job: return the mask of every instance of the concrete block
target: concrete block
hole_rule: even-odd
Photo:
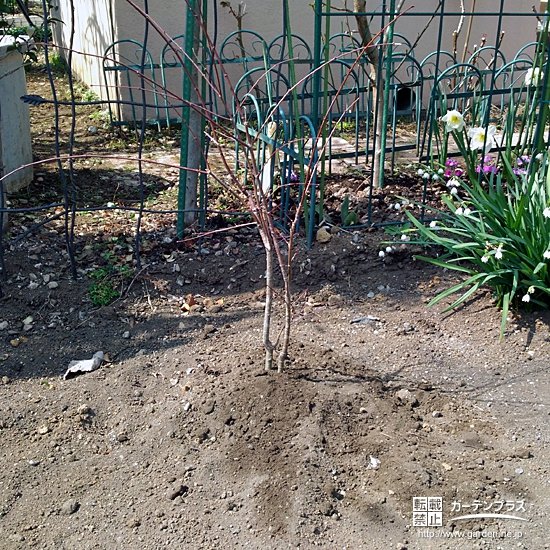
[[[33,167],[26,167],[19,170],[21,166],[31,163],[33,159],[30,128],[30,118],[28,105],[22,102],[20,97],[26,94],[26,79],[22,56],[17,50],[10,49],[10,44],[6,41],[0,39],[0,177],[10,174],[0,182],[0,189],[5,194],[13,193],[31,183],[33,178]],[[3,230],[7,223],[7,216],[3,216]],[[0,208],[4,201],[0,199]]]

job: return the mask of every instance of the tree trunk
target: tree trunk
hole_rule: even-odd
[[[287,251],[287,258],[285,263],[279,251],[279,262],[283,279],[284,287],[284,298],[285,316],[282,342],[277,365],[279,374],[283,371],[285,363],[288,357],[292,319],[292,300],[291,289],[292,267],[293,241],[291,233]]]
[[[195,220],[197,216],[198,181],[201,162],[203,156],[202,151],[201,139],[202,127],[202,115],[196,110],[191,108],[189,116],[189,144],[187,164],[186,179],[185,209],[184,220],[185,226],[191,225]],[[196,95],[193,89],[191,96],[191,101],[196,101]],[[182,123],[182,132],[186,129]]]
[[[360,34],[363,46],[367,46],[365,52],[371,66],[370,76],[373,89],[373,99],[375,128],[374,126],[375,147],[372,171],[372,183],[377,185],[380,180],[380,174],[383,169],[384,158],[382,160],[381,150],[382,132],[385,131],[382,126],[384,107],[383,95],[384,85],[384,80],[383,73],[379,74],[380,46],[373,45],[373,36],[371,32],[367,16],[355,15],[358,29]],[[366,0],[354,0],[354,12],[359,13],[363,13],[367,11]]]
[[[271,321],[273,301],[273,263],[274,257],[273,244],[271,236],[267,231],[261,235],[266,254],[266,269],[265,280],[266,282],[265,291],[266,289],[264,316],[263,335],[263,341],[266,353],[265,362],[265,370],[271,370],[273,367],[273,359],[274,347],[270,338]]]
[[[191,225],[196,220],[197,196],[199,170],[203,156],[202,147],[202,115],[195,109],[191,108],[189,111],[188,145],[188,152],[186,178],[185,210],[184,219],[185,226]],[[192,81],[190,99],[191,102],[197,104],[199,100],[197,92],[200,88],[198,69],[196,65],[193,65],[191,71],[191,79]],[[200,26],[197,21],[194,28],[195,59],[198,65],[199,57],[198,47],[200,38]],[[182,132],[186,130],[186,126],[182,122]]]

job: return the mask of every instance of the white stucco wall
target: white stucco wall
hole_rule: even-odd
[[[22,56],[18,51],[7,51],[7,47],[0,46],[0,164],[2,168],[1,175],[8,174],[22,166],[31,163],[33,158],[31,143],[29,106],[21,101],[20,97],[26,94],[26,82]],[[9,193],[14,192],[29,184],[32,180],[33,174],[32,165],[15,172],[3,180],[3,189]]]
[[[6,176],[0,185],[0,207],[4,205],[5,194],[13,193],[31,183],[33,176],[33,166],[25,166],[32,163],[33,158],[31,140],[29,106],[21,101],[20,97],[26,94],[26,82],[22,56],[18,51],[8,49],[7,42],[4,46],[0,39],[0,176]],[[2,217],[2,226],[0,230],[5,230],[8,221],[8,217],[5,213]]]
[[[76,29],[74,41],[74,49],[89,55],[74,54],[73,65],[75,73],[93,88],[100,96],[105,97],[101,57],[108,45],[116,40],[131,38],[141,42],[144,38],[144,19],[126,0],[74,0]],[[282,2],[275,0],[247,0],[243,27],[257,31],[269,42],[283,31]],[[186,0],[149,0],[150,16],[172,37],[185,32]],[[535,39],[536,21],[531,17],[506,17],[502,29],[504,33],[501,48],[507,59],[511,60],[519,48]],[[395,32],[405,35],[413,43],[426,24],[430,17],[412,15],[421,12],[433,13],[438,4],[438,0],[423,0],[404,4],[414,6],[409,13],[398,20],[395,26]],[[314,13],[309,0],[291,0],[289,9],[293,33],[302,36],[313,46]],[[484,37],[486,45],[493,46],[496,41],[496,17],[479,16],[473,18],[467,58]],[[69,8],[70,0],[55,0],[59,10],[53,15],[65,21],[65,25],[56,25],[57,40],[66,48],[69,44],[71,25],[71,14]],[[427,55],[436,50],[439,18],[435,18],[415,49],[415,57],[420,61]],[[236,21],[226,8],[218,8],[218,44],[231,32],[237,29]],[[453,45],[453,31],[458,27],[459,17],[450,16],[444,19],[442,49],[452,51]],[[150,26],[148,42],[149,50],[157,62],[164,42],[156,31]],[[331,21],[330,34],[355,28],[353,16],[347,24],[344,17],[333,17]],[[533,3],[505,0],[505,11],[531,13]],[[484,0],[478,3],[478,11],[500,10],[500,0]],[[460,61],[469,20],[465,18],[457,45],[458,56]],[[460,11],[460,0],[446,0],[447,11]],[[208,25],[212,36],[214,17],[209,14]],[[344,0],[333,0],[333,6],[342,6]],[[135,0],[136,4],[143,7],[143,0]],[[233,8],[237,8],[239,0],[233,0]],[[371,5],[378,5],[379,1],[372,1]]]
[[[117,39],[117,27],[118,21],[115,10],[116,0],[74,0],[74,14],[68,0],[53,0],[56,7],[52,13],[53,18],[61,20],[62,24],[53,22],[52,27],[54,35],[54,43],[61,47],[60,53],[66,60],[71,42],[72,22],[74,18],[73,55],[72,65],[75,74],[91,87],[98,95],[103,96],[101,91],[104,79],[101,59],[106,48]]]

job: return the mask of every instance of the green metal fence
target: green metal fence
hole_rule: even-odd
[[[299,171],[310,161],[311,148],[298,150],[296,135],[305,132],[311,139],[310,144],[333,134],[346,123],[353,128],[352,151],[334,151],[331,139],[327,142],[315,195],[310,198],[310,212],[322,211],[324,180],[335,158],[351,158],[357,164],[371,165],[377,146],[392,168],[403,151],[415,151],[421,163],[429,163],[442,152],[435,129],[445,99],[445,108],[476,108],[498,121],[507,104],[508,99],[533,63],[535,43],[531,41],[521,48],[510,62],[496,44],[477,48],[460,61],[458,53],[439,49],[417,60],[412,38],[395,33],[380,57],[376,83],[369,75],[370,65],[357,35],[349,32],[330,33],[333,20],[351,16],[330,11],[330,4],[315,3],[315,42],[312,49],[305,39],[289,31],[268,41],[258,31],[246,30],[234,32],[220,40],[217,54],[209,53],[207,62],[219,73],[221,66],[237,77],[231,87],[222,77],[223,98],[214,105],[220,111],[229,107],[237,132],[259,129],[262,143],[279,148],[283,155],[281,175]],[[132,105],[139,105],[133,90],[139,90],[140,71],[145,67],[151,116],[148,122],[159,126],[180,123],[183,104],[169,95],[170,82],[185,82],[185,69],[167,45],[155,60],[145,46],[132,38],[112,44],[105,53],[104,72],[117,73],[119,86]],[[497,37],[506,18],[527,17],[525,13],[488,12],[462,13],[450,12],[442,0],[438,12],[431,14],[438,29],[437,45],[442,43],[444,17],[492,17],[497,23]],[[382,4],[374,11],[362,15],[370,18],[373,34],[392,28],[396,17],[394,0]],[[378,143],[372,129],[376,122],[374,89],[384,94],[383,143]],[[404,119],[416,123],[415,143],[398,143],[398,121]],[[139,124],[140,111],[131,106],[126,113],[112,113],[112,124]],[[269,120],[277,124],[276,139],[269,137],[264,130]],[[185,37],[180,35],[172,39],[185,48]],[[426,16],[423,12],[412,12],[400,18]],[[371,186],[385,185],[382,179],[371,182]],[[320,134],[321,120],[326,114],[327,120]],[[381,34],[377,41],[387,40],[388,34]],[[310,227],[310,237],[319,217]],[[532,13],[526,21],[535,21]]]
[[[196,40],[197,27],[193,20],[199,1],[187,0],[185,13],[176,14],[186,21],[185,32],[176,36],[159,54],[150,52],[148,20],[142,36],[127,36],[108,47],[104,54],[104,76],[110,95],[108,99],[113,125],[131,124],[143,131],[147,122],[159,128],[177,123],[189,124],[193,62],[202,68],[202,87],[208,78],[221,93],[207,107],[229,116],[236,134],[249,132],[258,134],[257,168],[262,175],[279,170],[278,223],[285,227],[292,202],[304,192],[302,176],[306,165],[315,166],[304,219],[310,244],[317,225],[323,222],[327,175],[335,158],[347,158],[363,166],[364,173],[372,168],[376,150],[380,149],[391,169],[405,149],[426,165],[440,163],[453,151],[446,151],[438,118],[451,107],[466,111],[482,123],[503,124],[508,107],[530,101],[538,122],[532,135],[525,136],[512,125],[502,128],[500,147],[516,142],[523,147],[531,139],[537,151],[548,147],[548,84],[547,55],[538,67],[544,75],[540,82],[526,84],[529,71],[537,60],[536,23],[547,15],[519,10],[513,0],[500,0],[498,10],[454,11],[455,2],[440,0],[436,9],[424,12],[417,8],[398,14],[395,0],[384,0],[370,12],[359,14],[333,9],[334,0],[315,0],[312,21],[314,42],[293,32],[288,0],[281,0],[281,35],[265,38],[260,29],[244,30],[219,38],[215,32],[208,43],[203,35]],[[72,168],[66,173],[59,162],[60,179],[63,183],[63,200],[53,205],[62,209],[53,216],[66,219],[66,240],[74,272],[75,265],[72,245],[74,217],[87,207],[76,203],[77,187]],[[185,170],[181,170],[180,193],[176,209],[180,236],[185,213],[206,215],[207,196],[203,178],[199,203],[188,208],[185,193]],[[366,17],[380,55],[374,70],[353,23],[356,17]],[[462,20],[464,30],[473,21],[491,21],[481,26],[486,37],[474,47],[474,42],[447,40]],[[504,30],[513,29],[525,31],[525,40],[517,52],[504,54],[501,44]],[[411,36],[406,32],[414,18],[423,18],[435,47],[423,52],[421,36]],[[383,169],[378,179],[366,179],[364,194],[370,199],[366,226],[383,223],[373,217],[372,199],[378,187],[386,184]],[[330,138],[344,126],[353,130],[348,151],[335,151]],[[138,162],[141,193],[136,210],[136,249],[139,253],[141,215],[145,210],[142,163]],[[415,129],[415,140],[402,144],[396,139],[401,116]],[[183,131],[179,164],[187,168],[189,145]],[[202,0],[202,13],[208,22],[207,6],[212,5],[211,15],[215,15],[219,3]],[[28,102],[36,106],[44,102],[62,103],[56,96],[52,101],[29,95]],[[279,148],[279,166],[269,161],[268,149]],[[383,100],[381,112],[376,109],[375,88]],[[54,219],[46,217],[19,238]],[[383,131],[376,136],[372,129],[381,121]],[[4,274],[2,241],[0,237],[0,266]],[[60,140],[57,118],[55,140],[58,152]],[[49,70],[51,89],[57,85]],[[11,209],[0,207],[0,218]],[[74,126],[68,140],[72,150]],[[48,211],[51,204],[33,208]],[[201,57],[195,55],[200,42]],[[138,133],[142,144],[144,132]],[[42,1],[44,14],[48,6]],[[72,70],[69,56],[69,76]]]

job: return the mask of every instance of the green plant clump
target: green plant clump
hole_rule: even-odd
[[[121,295],[121,290],[124,280],[130,277],[131,273],[129,266],[118,266],[110,264],[106,267],[98,268],[89,274],[90,278],[94,279],[89,289],[89,295],[90,299],[95,306],[102,307],[108,305]]]
[[[355,225],[358,223],[358,216],[357,209],[350,211],[349,204],[349,195],[346,195],[342,203],[340,214],[343,227]]]
[[[513,89],[509,89],[508,106],[498,127],[490,123],[491,102],[478,95],[471,98],[466,113],[461,113],[456,99],[450,100],[444,93],[440,99],[441,118],[432,120],[437,144],[441,144],[440,153],[431,170],[437,170],[437,177],[447,178],[448,193],[442,197],[443,209],[426,207],[438,218],[426,226],[408,211],[407,216],[414,226],[403,234],[406,240],[416,244],[440,246],[444,253],[438,258],[418,256],[422,260],[466,274],[465,280],[442,292],[432,300],[431,305],[457,292],[463,293],[445,311],[461,304],[483,286],[491,288],[502,313],[500,335],[502,340],[510,308],[522,308],[527,311],[550,308],[550,171],[547,134],[550,119],[547,53],[548,21],[546,21],[532,63],[526,64],[516,76]],[[448,159],[448,141],[451,136],[461,156]],[[432,177],[430,173],[421,170],[422,177]],[[496,158],[488,153],[497,148]]]
[[[507,181],[501,174],[494,175],[484,186],[475,182],[471,185],[454,179],[453,193],[442,197],[447,210],[431,208],[438,218],[426,226],[407,211],[407,215],[414,227],[407,231],[419,233],[418,241],[411,239],[411,243],[441,246],[445,252],[438,258],[416,257],[433,264],[467,274],[467,279],[437,295],[430,303],[430,306],[456,292],[464,293],[444,311],[455,308],[471,296],[483,285],[490,287],[502,311],[500,337],[504,334],[509,308],[521,306],[527,311],[550,307],[550,167],[547,155],[539,155],[531,160],[528,175],[520,174]]]
[[[65,61],[56,51],[49,56],[49,62],[50,68],[52,72],[57,74],[62,75],[66,74],[67,70],[67,66]]]

